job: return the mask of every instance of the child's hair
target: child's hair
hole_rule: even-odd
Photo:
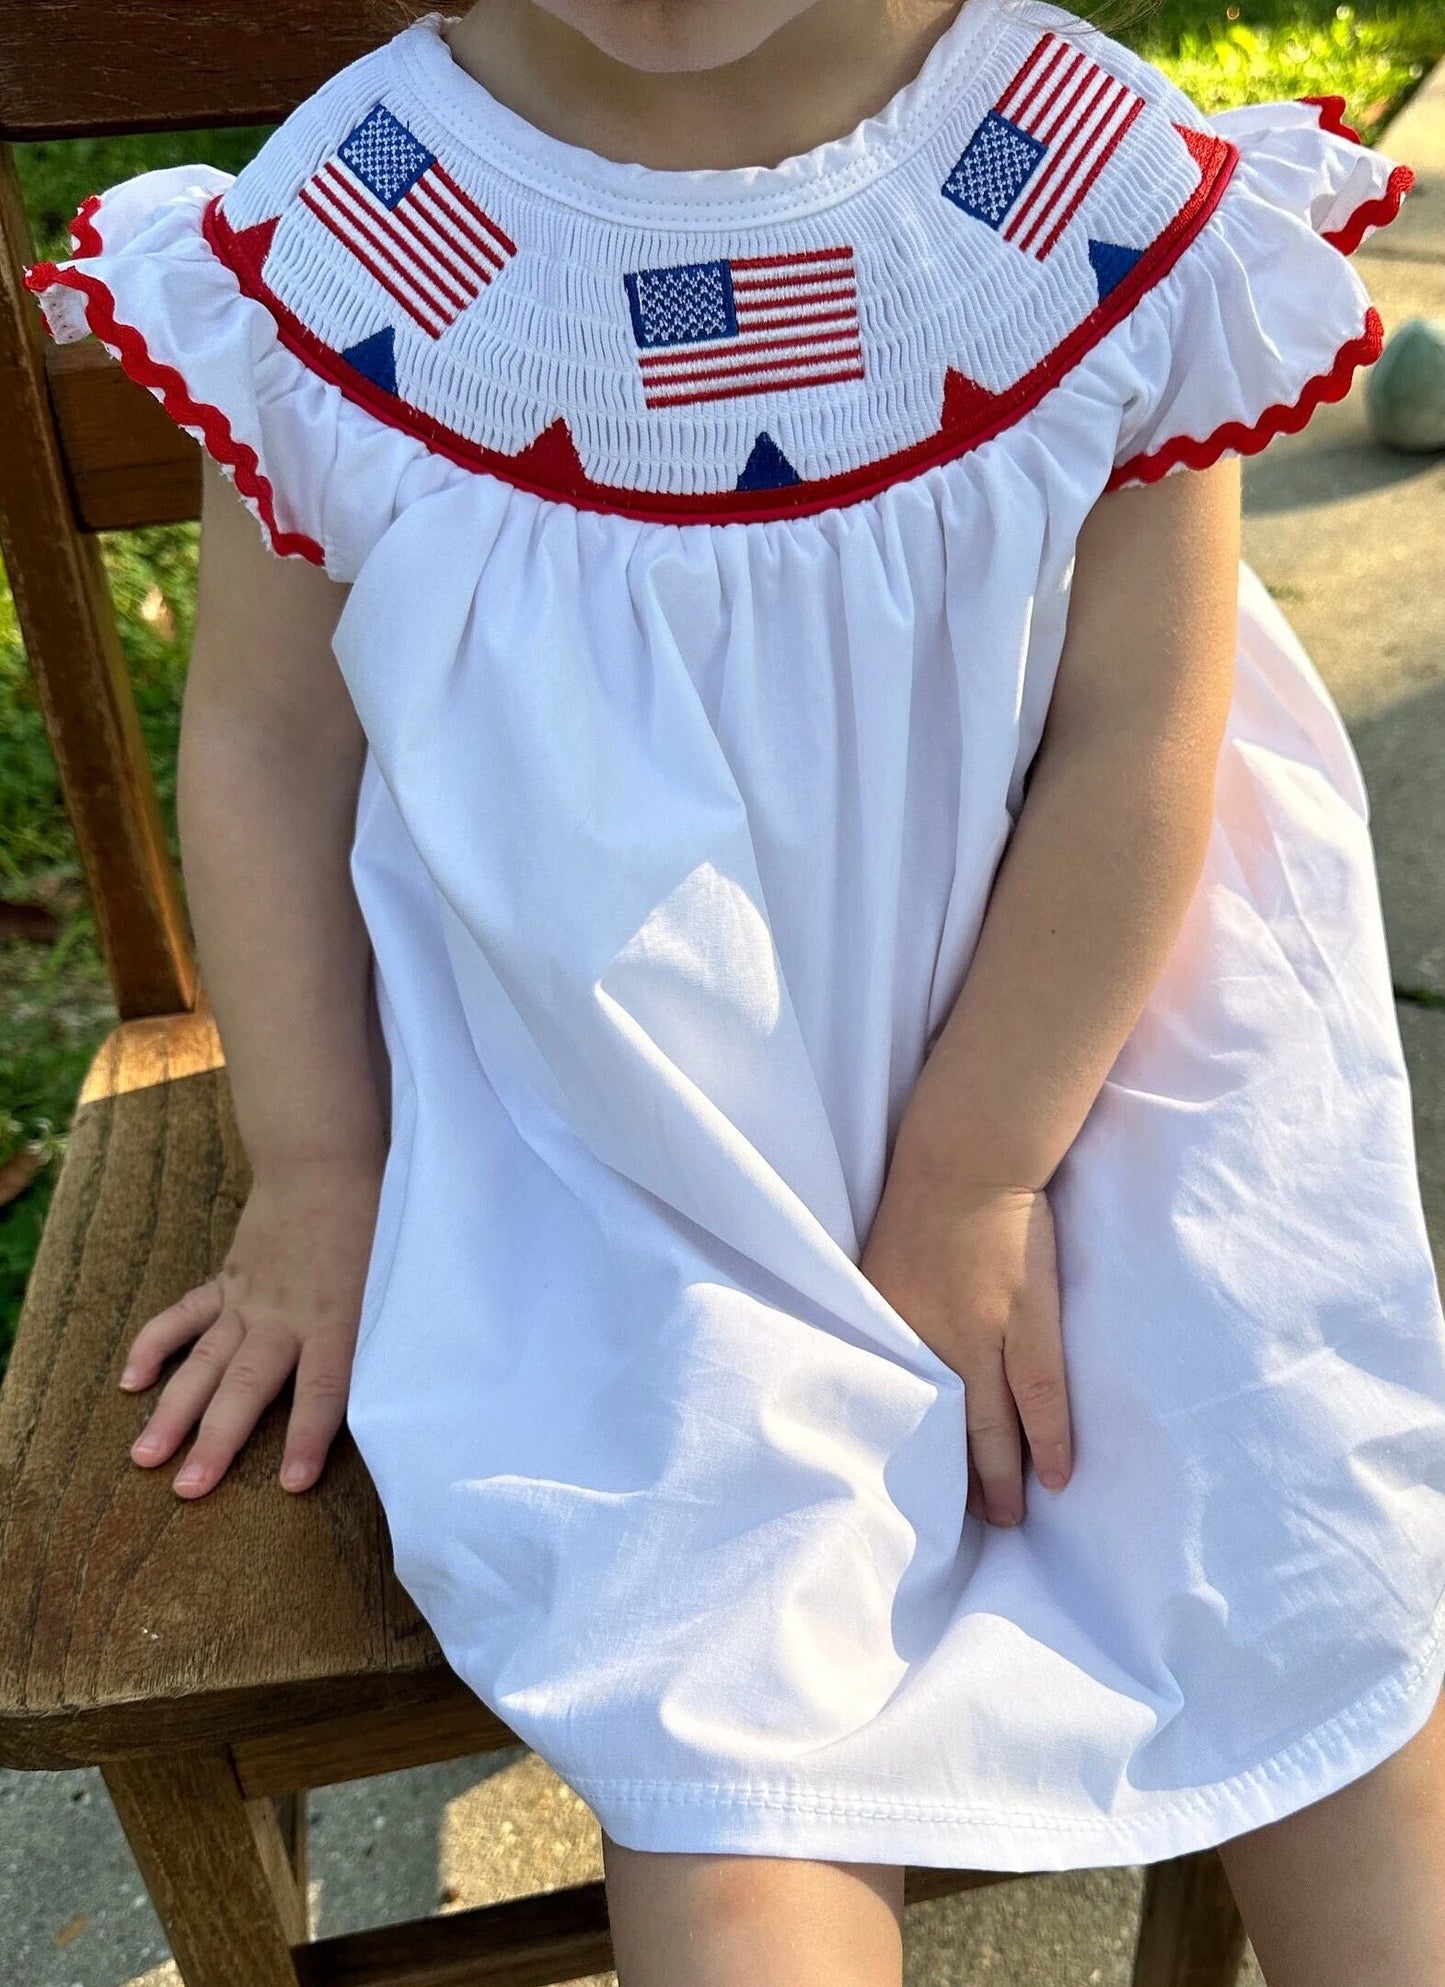
[[[1142,23],[1158,11],[1163,0],[1077,0],[1070,10],[1106,32]],[[435,11],[435,0],[363,0],[364,7],[378,35],[389,35],[398,31],[426,12]],[[1028,0],[1009,0],[1025,12]]]

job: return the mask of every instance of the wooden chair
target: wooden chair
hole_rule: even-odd
[[[23,1769],[99,1765],[188,1987],[424,1987],[569,1981],[612,1964],[603,1886],[597,1882],[355,1935],[307,1941],[304,1789],[519,1743],[452,1674],[393,1574],[379,1503],[354,1447],[343,1437],[319,1487],[298,1499],[276,1485],[284,1412],[278,1403],[221,1488],[195,1505],[174,1498],[167,1471],[137,1471],[126,1452],[147,1408],[115,1386],[125,1347],[145,1317],[215,1270],[249,1187],[216,1032],[200,992],[177,880],[169,860],[94,532],[197,517],[201,495],[198,449],[95,343],[50,345],[20,271],[33,256],[10,140],[274,121],[368,44],[358,0],[224,0],[199,10],[139,0],[0,0],[0,418],[5,438],[0,539],[121,1015],[86,1076],[0,1404],[0,1764]],[[1209,1850],[1149,1870],[1134,1987],[1232,1987],[1245,1939],[1217,1854]],[[1004,1872],[909,1869],[909,1902],[1015,1878]]]

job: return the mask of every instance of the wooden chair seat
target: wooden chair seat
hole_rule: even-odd
[[[110,1758],[153,1745],[159,1716],[175,1745],[244,1730],[253,1735],[404,1705],[444,1711],[473,1748],[518,1742],[457,1681],[391,1570],[382,1513],[355,1446],[343,1432],[318,1486],[297,1497],[276,1482],[288,1399],[278,1400],[215,1493],[186,1505],[169,1488],[176,1464],[143,1471],[126,1454],[155,1399],[118,1389],[125,1349],[144,1319],[212,1272],[223,1256],[250,1185],[218,1039],[208,1009],[188,1014],[121,1023],[100,1047],[83,1088],[0,1402],[0,1758],[5,1764],[56,1767]]]

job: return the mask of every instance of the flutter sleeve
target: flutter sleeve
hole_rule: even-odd
[[[71,224],[71,256],[30,266],[25,275],[52,337],[66,344],[93,333],[117,360],[215,460],[258,521],[265,542],[277,556],[306,559],[340,582],[353,582],[370,551],[407,506],[465,472],[369,404],[378,367],[365,359],[375,308],[364,270],[308,212],[304,191],[345,134],[380,111],[378,99],[395,90],[385,43],[336,72],[280,122],[235,176],[201,162],[145,171],[88,197]],[[323,319],[343,335],[328,340],[311,327]]]
[[[1277,434],[1301,429],[1320,403],[1343,398],[1357,369],[1379,357],[1383,325],[1348,257],[1368,235],[1395,217],[1414,177],[1410,169],[1363,145],[1343,119],[1344,99],[1327,97],[1235,108],[1206,119],[1206,127],[1238,150],[1229,182],[1206,225],[1162,280],[1143,297],[1115,334],[1116,357],[1125,366],[1126,392],[1111,487],[1153,482],[1177,468],[1204,468],[1224,455],[1254,453]]]
[[[71,258],[32,265],[25,274],[54,340],[66,344],[93,333],[133,379],[153,393],[174,421],[196,437],[223,470],[260,524],[267,544],[280,557],[298,557],[336,570],[328,555],[327,488],[336,454],[338,408],[333,391],[280,342],[271,312],[241,292],[234,274],[212,251],[202,223],[208,206],[232,185],[233,177],[203,163],[146,171],[86,200],[71,226]]]

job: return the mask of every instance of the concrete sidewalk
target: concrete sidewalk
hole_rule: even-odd
[[[1281,438],[1247,465],[1245,552],[1309,649],[1346,719],[1365,774],[1400,1021],[1414,1089],[1422,1177],[1438,1262],[1445,1273],[1445,454],[1406,456],[1377,447],[1367,434],[1362,374],[1345,401],[1321,409],[1301,436]],[[1353,259],[1389,331],[1412,316],[1445,317],[1445,67],[1442,62],[1381,140],[1382,151],[1415,167],[1417,182],[1397,221],[1365,242]]]
[[[1246,553],[1294,623],[1347,717],[1368,781],[1401,1023],[1416,1097],[1421,1167],[1438,1255],[1445,1264],[1445,738],[1445,457],[1391,456],[1368,441],[1359,383],[1344,404],[1322,410],[1302,437],[1283,438],[1248,465]],[[324,1934],[600,1877],[600,1842],[592,1814],[534,1755],[520,1751],[318,1792],[311,1797],[313,1930]],[[178,1987],[179,1980],[96,1773],[0,1776],[0,1984],[9,1987]],[[1127,1987],[1142,1873],[1123,1869],[1035,1877],[982,1894],[913,1907],[907,1917],[907,1987]],[[1414,165],[1422,181],[1399,222],[1361,250],[1355,261],[1390,328],[1413,314],[1445,316],[1445,65],[1383,140],[1383,150]],[[1262,1987],[1251,1959],[1240,1987]]]

